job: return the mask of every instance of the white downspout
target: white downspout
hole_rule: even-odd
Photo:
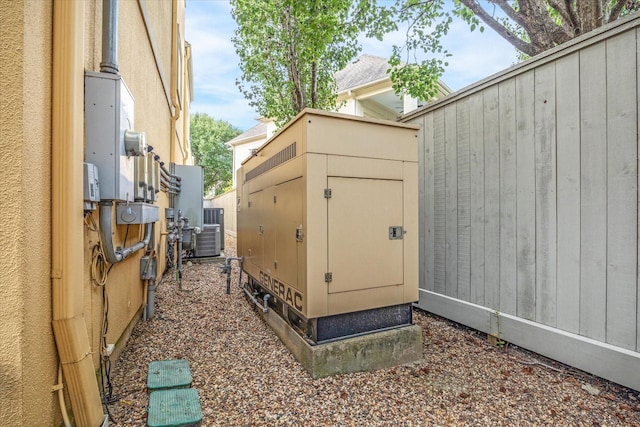
[[[52,81],[52,162],[51,168],[52,188],[52,243],[52,325],[59,356],[71,401],[75,424],[79,426],[97,426],[103,424],[104,416],[84,313],[84,287],[82,262],[84,258],[83,211],[83,181],[84,63],[84,1],[53,1],[53,58]]]

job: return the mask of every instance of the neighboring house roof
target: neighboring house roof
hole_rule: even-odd
[[[366,84],[384,79],[389,78],[387,71],[390,67],[387,58],[364,54],[359,57],[335,74],[335,78],[337,86],[338,92],[343,92]]]
[[[387,58],[367,54],[363,54],[335,74],[339,102],[356,95],[362,102],[375,103],[389,110],[389,114],[400,115],[404,112],[402,98],[391,89],[390,75],[386,72],[390,67]],[[264,120],[227,143],[230,147],[263,138],[266,138],[268,128]],[[440,88],[438,98],[451,93],[451,89],[439,81]],[[363,96],[368,99],[360,98]]]
[[[338,88],[338,102],[353,97],[363,100],[363,98],[376,102],[400,115],[404,113],[403,97],[396,94],[392,87],[390,76],[387,72],[390,68],[387,58],[364,54],[359,57],[335,74],[336,83]],[[433,99],[441,98],[451,93],[451,89],[438,79],[438,91]]]
[[[231,140],[227,142],[228,145],[233,146],[241,143],[248,142],[253,139],[264,138],[267,133],[267,123],[261,122]]]

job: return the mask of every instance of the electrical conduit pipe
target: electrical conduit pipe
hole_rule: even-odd
[[[145,235],[142,240],[130,246],[116,250],[114,250],[112,238],[112,225],[113,205],[113,201],[101,201],[99,205],[99,222],[100,236],[106,260],[111,264],[120,262],[141,249],[145,248],[149,243],[153,230],[153,223],[146,223]]]
[[[52,188],[52,240],[51,244],[52,280],[52,325],[57,348],[68,390],[76,426],[99,426],[105,421],[84,314],[84,293],[83,270],[79,264],[84,257],[84,224],[82,215],[83,187],[84,75],[84,1],[54,1],[53,6],[53,56],[52,79]]]

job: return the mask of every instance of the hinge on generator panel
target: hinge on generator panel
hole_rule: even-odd
[[[332,273],[330,272],[326,273],[325,274],[325,281],[326,283],[330,283],[332,280]]]
[[[328,199],[332,197],[332,192],[331,188],[327,188],[325,189],[324,190],[324,197]]]

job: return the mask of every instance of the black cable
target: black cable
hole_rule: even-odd
[[[102,286],[103,313],[103,321],[101,339],[101,358],[100,365],[101,387],[101,392],[105,408],[110,421],[116,424],[116,422],[109,410],[108,405],[116,400],[113,396],[113,386],[111,382],[111,361],[109,355],[103,354],[107,347],[108,317],[109,307],[108,296],[106,292],[106,286]],[[105,377],[106,379],[106,391],[105,388]]]
[[[130,224],[127,224],[126,230],[125,232],[124,241],[122,246],[125,247],[126,247],[126,243],[128,234],[129,232],[129,228]]]
[[[102,288],[103,317],[102,322],[102,330],[100,344],[100,362],[99,366],[100,380],[100,389],[101,399],[109,419],[112,423],[117,424],[109,409],[108,405],[116,400],[113,397],[113,386],[111,382],[111,361],[109,355],[105,354],[107,348],[108,314],[109,309],[108,300],[108,296],[106,292],[106,282],[111,269],[116,264],[110,264],[107,270],[107,263],[103,252],[100,240],[100,234],[98,233],[99,244],[93,245],[90,274],[92,283]],[[84,216],[85,224],[90,231],[98,232],[98,228],[90,212]],[[125,247],[129,228],[128,224],[125,235]],[[106,392],[105,389],[105,376],[106,378]]]

